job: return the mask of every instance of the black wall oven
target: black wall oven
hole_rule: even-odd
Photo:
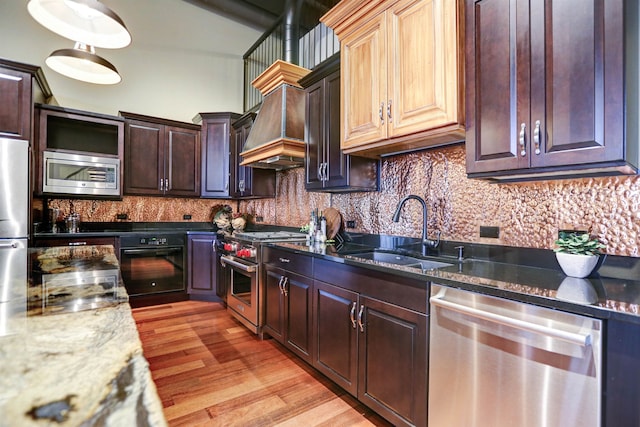
[[[127,291],[130,297],[143,296],[173,292],[186,292],[185,250],[186,244],[186,237],[184,233],[164,233],[160,234],[144,234],[120,237],[120,256],[121,274]]]

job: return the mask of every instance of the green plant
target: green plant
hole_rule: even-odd
[[[559,232],[559,239],[555,241],[557,248],[554,249],[555,252],[559,252],[583,255],[598,255],[605,246],[596,237],[592,237],[588,232]]]

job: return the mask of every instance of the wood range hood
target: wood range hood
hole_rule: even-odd
[[[253,167],[280,170],[303,166],[306,152],[306,144],[304,140],[305,120],[305,92],[297,81],[307,75],[311,70],[278,59],[251,83],[265,96],[263,102],[240,155],[242,158],[241,165]]]

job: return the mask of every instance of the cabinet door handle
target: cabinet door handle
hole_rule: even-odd
[[[384,125],[384,102],[381,102],[379,110],[380,125]]]
[[[535,155],[539,155],[541,151],[540,148],[540,128],[541,124],[539,119],[535,123],[534,134],[533,138],[535,146]]]
[[[240,192],[244,192],[245,190],[245,182],[244,180],[240,180],[238,186]]]
[[[288,277],[283,277],[283,281],[282,286],[283,295],[286,297],[288,294],[287,287],[288,281]]]
[[[160,191],[163,191],[164,189],[164,179],[161,178],[160,181],[159,187]]]
[[[317,174],[318,172],[318,177],[319,181],[323,181],[322,168],[323,164],[320,164],[318,167]]]
[[[278,286],[281,294],[285,293],[284,292],[283,287],[283,282],[285,277],[283,276],[281,276],[279,280]]]
[[[357,303],[353,301],[352,306],[350,312],[350,320],[354,329],[356,329],[357,326],[356,321],[356,311]]]
[[[387,114],[389,123],[393,122],[392,121],[392,102],[391,98],[388,102],[387,109]]]
[[[323,164],[323,179],[324,181],[328,181],[328,164],[329,163],[325,162]]]
[[[359,310],[358,315],[357,323],[360,329],[360,332],[364,332],[363,316],[364,308],[365,308],[364,305],[361,305]]]
[[[519,135],[519,142],[521,149],[521,156],[526,156],[526,149],[525,145],[526,141],[525,139],[526,129],[526,124],[522,122]]]

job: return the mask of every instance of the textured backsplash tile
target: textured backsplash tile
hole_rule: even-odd
[[[424,197],[428,206],[429,237],[434,238],[436,229],[442,232],[442,239],[548,249],[552,248],[559,229],[591,229],[607,246],[607,253],[626,256],[637,256],[640,243],[640,177],[610,177],[509,184],[493,184],[478,180],[467,180],[465,169],[465,153],[463,144],[447,147],[385,158],[382,162],[380,192],[337,194],[305,192],[304,187],[304,170],[299,168],[277,173],[277,198],[241,201],[144,197],[125,197],[123,201],[72,200],[74,209],[80,213],[83,221],[115,221],[118,213],[126,213],[131,221],[183,221],[183,214],[193,215],[191,221],[208,221],[212,205],[228,203],[235,209],[263,217],[264,223],[299,227],[308,222],[311,209],[333,207],[341,212],[345,220],[354,220],[356,224],[354,231],[420,237],[423,213],[417,201],[408,201],[397,224],[390,220],[398,202],[409,193]],[[500,239],[479,238],[479,226],[496,226],[500,228]],[[52,200],[51,204],[62,208],[63,213],[69,212],[69,200]]]

